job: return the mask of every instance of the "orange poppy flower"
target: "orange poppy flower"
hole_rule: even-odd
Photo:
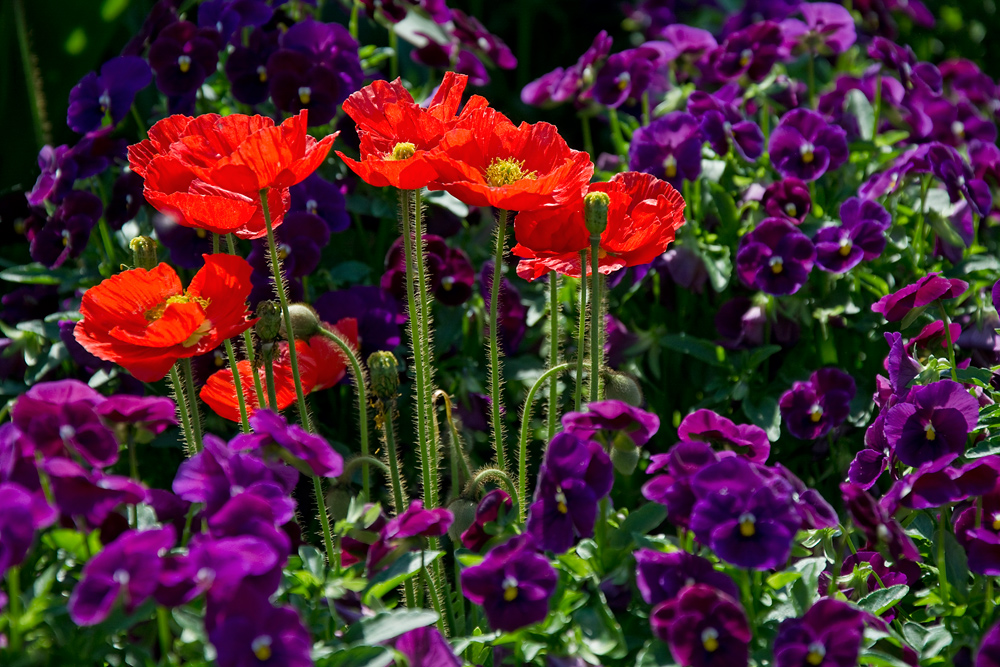
[[[343,104],[344,111],[356,122],[360,143],[360,161],[356,161],[339,152],[337,153],[352,170],[367,183],[377,187],[393,186],[402,189],[418,189],[426,186],[436,178],[437,174],[427,159],[427,152],[437,147],[442,138],[459,121],[458,110],[468,77],[448,71],[427,108],[417,104],[398,78],[392,82],[378,80],[351,95]],[[484,98],[474,95],[462,110],[462,117],[488,104]]]
[[[467,204],[475,206],[492,206],[505,210],[525,211],[562,205],[580,198],[585,194],[594,168],[587,153],[570,149],[553,125],[542,122],[516,126],[503,114],[491,108],[483,108],[464,115],[428,157],[439,178],[428,186],[433,190],[445,190]]]
[[[337,134],[332,134],[319,141],[306,134],[308,112],[304,111],[276,126],[270,118],[260,116],[208,114],[193,118],[176,114],[162,120],[149,129],[149,139],[129,147],[130,168],[145,179],[144,194],[154,208],[177,219],[179,224],[223,234],[231,232],[242,238],[259,238],[267,233],[259,199],[261,190],[268,189],[268,206],[274,228],[279,225],[290,203],[288,188],[304,179],[316,169],[326,157]]]
[[[666,250],[677,229],[685,223],[683,215],[685,203],[679,193],[669,184],[646,173],[627,172],[615,175],[609,182],[591,184],[589,192],[605,192],[610,198],[607,227],[601,235],[599,259],[599,273],[608,274],[624,267],[649,263]],[[580,251],[590,248],[590,235],[585,223],[583,197],[566,206],[519,213],[513,222],[517,243],[511,253],[522,258],[517,269],[518,275],[532,281],[552,270],[571,277],[580,277]]]
[[[242,258],[228,255],[204,255],[205,265],[194,277],[185,291],[174,269],[162,263],[151,270],[136,268],[111,277],[84,293],[80,310],[84,318],[76,326],[74,334],[83,347],[99,358],[117,363],[143,382],[152,382],[161,379],[178,359],[196,356],[212,350],[223,341],[241,333],[252,325],[245,302],[251,290],[252,267]]]
[[[315,335],[308,341],[296,341],[300,379],[305,394],[329,388],[335,385],[346,375],[347,363],[338,346],[324,336]],[[231,368],[224,368],[211,375],[201,390],[200,396],[204,402],[223,418],[236,422],[241,421]],[[278,343],[278,351],[273,366],[276,406],[280,412],[297,402],[297,397],[286,342]],[[260,407],[257,401],[251,366],[247,359],[237,363],[247,411],[249,415]],[[335,325],[324,323],[325,328],[339,332],[353,345],[357,346],[358,336],[357,321],[353,318],[344,318]],[[266,387],[266,372],[261,368],[256,370],[262,387]]]

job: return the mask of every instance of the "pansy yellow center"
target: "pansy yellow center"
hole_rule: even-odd
[[[776,275],[783,273],[783,258],[776,256],[769,259],[769,265],[772,272]]]
[[[752,58],[753,54],[752,49],[747,48],[741,52],[739,61],[740,67],[746,67],[750,62]]]
[[[811,407],[810,414],[810,420],[814,423],[818,423],[822,419],[824,412],[823,408],[819,404],[815,404]]]
[[[826,650],[824,645],[820,642],[817,641],[810,644],[808,648],[808,652],[806,658],[807,663],[815,667],[821,665],[825,657]]]
[[[677,159],[672,155],[668,155],[663,162],[663,167],[666,178],[674,178],[677,174]]]
[[[965,129],[964,124],[960,121],[955,120],[951,125],[952,132],[957,139],[965,139]]]
[[[505,601],[510,602],[514,601],[518,595],[518,580],[512,576],[507,576],[503,581],[502,586],[504,591],[503,596]]]
[[[519,181],[527,179],[534,180],[537,176],[536,172],[532,171],[526,171],[524,168],[524,161],[519,161],[513,158],[504,159],[495,158],[486,170],[485,175],[486,182],[492,187],[500,187],[513,184]]]
[[[290,252],[290,247],[285,244],[280,244],[277,249],[278,255],[281,260],[285,260],[288,256]]]
[[[256,71],[260,82],[266,82],[268,78],[266,68],[262,65],[257,67]]]
[[[303,86],[298,89],[298,95],[300,102],[304,105],[308,105],[311,100],[311,88],[307,86]]]
[[[70,235],[68,230],[63,230],[61,233],[63,247],[68,247],[70,240]]]
[[[719,648],[718,631],[710,627],[702,631],[701,636],[702,645],[707,652],[711,653],[715,651]]]
[[[318,209],[318,204],[315,199],[311,199],[306,202],[306,211],[311,214],[315,214]]]
[[[255,638],[251,643],[251,648],[256,658],[260,661],[268,661],[272,656],[272,651],[271,647],[272,643],[272,638],[267,635],[262,635]]]
[[[198,238],[202,239],[206,238],[207,234],[206,230],[202,228],[196,228],[195,232],[198,237]]]
[[[853,242],[848,238],[843,238],[840,242],[839,254],[844,257],[847,257],[851,252],[853,248]]]
[[[811,143],[807,142],[800,147],[800,153],[802,162],[806,164],[810,164],[814,160],[815,156],[814,152],[816,147]]]
[[[110,106],[111,102],[109,93],[105,90],[99,98],[99,102],[100,108],[102,112],[106,112]]]
[[[993,515],[993,519],[992,524],[993,530],[1000,531],[1000,513],[998,513]]]
[[[784,207],[785,213],[790,217],[797,217],[797,209],[796,205],[792,202],[787,202]]]
[[[621,92],[628,88],[631,82],[631,78],[629,72],[623,72],[617,77],[616,82],[617,87]]]
[[[177,64],[179,68],[182,73],[187,73],[190,69],[192,61],[190,56],[186,55],[180,55],[177,60]]]
[[[936,431],[933,426],[933,424],[928,423],[925,428],[925,436],[928,441],[934,441],[936,438]]]
[[[754,536],[756,531],[755,528],[756,517],[751,513],[748,512],[741,515],[738,520],[740,533],[743,536],[748,538]]]
[[[447,276],[441,279],[441,287],[447,291],[450,291],[453,287],[456,279],[452,276]]]
[[[388,157],[389,160],[394,161],[402,161],[410,158],[416,153],[416,148],[414,144],[409,142],[401,142],[396,144]]]
[[[561,487],[557,487],[557,490],[555,495],[555,499],[557,503],[557,510],[562,514],[566,514],[568,511],[567,500],[565,495]]]

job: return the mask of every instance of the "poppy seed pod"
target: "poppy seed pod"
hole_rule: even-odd
[[[399,383],[399,375],[398,362],[392,352],[384,351],[378,351],[369,356],[368,363],[371,379],[371,389],[377,398],[384,401],[395,399]]]
[[[320,329],[320,320],[318,315],[312,307],[306,304],[299,303],[289,305],[289,314],[294,338],[301,340],[307,340]],[[290,339],[283,320],[281,321],[279,333],[282,338]]]
[[[611,200],[608,194],[604,192],[597,191],[588,193],[584,198],[584,206],[585,224],[587,229],[592,235],[599,236],[604,232],[607,227],[608,221],[608,213]]]
[[[634,407],[640,407],[644,400],[642,392],[637,382],[626,374],[605,369],[604,374],[605,399],[610,400],[619,400]]]
[[[143,268],[149,270],[153,269],[158,263],[156,246],[156,242],[153,238],[145,236],[137,236],[130,241],[129,245],[132,252],[134,268]]]
[[[281,312],[277,303],[273,301],[264,301],[257,305],[256,313],[258,320],[254,329],[263,342],[271,342],[277,339],[282,325],[281,318]]]

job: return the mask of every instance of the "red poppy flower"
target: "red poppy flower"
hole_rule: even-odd
[[[75,327],[75,337],[88,351],[101,359],[117,363],[143,382],[160,380],[178,359],[196,356],[212,350],[223,341],[241,333],[250,326],[246,301],[251,289],[252,268],[243,258],[226,255],[204,255],[205,265],[193,278],[188,289],[184,290],[176,273],[166,263],[149,270],[139,268],[123,272],[107,279],[84,294],[80,310],[84,318]]]
[[[398,78],[392,82],[377,80],[353,94],[343,103],[343,110],[356,122],[360,143],[360,162],[337,153],[352,170],[367,183],[379,187],[391,186],[403,189],[418,189],[426,186],[436,178],[437,174],[427,159],[427,152],[436,148],[444,135],[454,127],[459,118],[457,114],[468,77],[448,71],[427,108],[417,104]],[[484,98],[474,95],[462,110],[462,117],[488,104]]]
[[[525,211],[560,205],[581,198],[585,193],[594,168],[587,153],[570,149],[553,124],[543,123],[514,125],[505,115],[491,108],[483,108],[464,115],[428,157],[439,178],[428,186],[433,190],[444,189],[467,204],[519,211]]]
[[[304,111],[276,126],[270,118],[261,116],[205,114],[196,118],[174,115],[160,121],[149,130],[149,139],[129,147],[130,168],[145,179],[144,194],[154,208],[177,218],[179,224],[223,234],[231,232],[242,238],[259,238],[267,233],[259,199],[261,189],[268,189],[268,206],[274,228],[279,225],[291,201],[287,188],[303,180],[317,168],[327,156],[336,133],[317,141],[306,133],[308,112]]]
[[[624,267],[645,264],[664,252],[675,236],[675,232],[684,222],[683,212],[685,204],[680,194],[669,184],[646,173],[627,172],[615,175],[609,182],[591,184],[589,192],[606,192],[610,198],[607,227],[601,236],[599,259],[599,273],[608,274]],[[586,227],[584,216],[584,202],[582,197],[571,204],[558,208],[522,212],[515,217],[514,227],[517,244],[512,250],[513,254],[522,258],[517,269],[518,275],[531,281],[553,270],[571,277],[580,277],[580,251],[590,248],[590,234]]]
[[[297,341],[298,365],[304,394],[329,388],[338,383],[346,374],[347,363],[338,346],[324,336],[316,335],[308,341]],[[231,368],[226,368],[213,373],[201,390],[200,396],[204,402],[223,418],[236,422],[240,420],[239,408]],[[297,397],[286,343],[280,343],[273,369],[277,407],[280,412],[297,402]],[[258,407],[250,362],[245,359],[237,364],[248,414],[252,414]],[[335,325],[324,323],[324,327],[339,333],[356,347],[358,342],[357,321],[353,318],[344,318]],[[261,367],[257,372],[262,387],[266,387],[266,373]]]

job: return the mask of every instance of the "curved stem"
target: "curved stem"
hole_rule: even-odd
[[[426,568],[422,568],[422,575],[428,590],[432,605],[439,617],[436,624],[440,632],[446,637],[448,636],[447,621],[448,616],[442,606],[441,597],[433,578]]]
[[[383,461],[369,455],[358,455],[345,462],[344,466],[344,470],[341,476],[342,479],[348,479],[359,466],[374,466],[382,471],[388,477],[390,474],[390,469]]]
[[[587,280],[585,268],[587,264],[587,250],[581,250],[580,257],[581,276],[580,281],[580,297],[578,313],[579,320],[578,325],[576,371],[576,382],[574,400],[575,410],[580,411],[582,399],[582,382],[586,341],[585,337],[587,294]]]
[[[549,309],[549,368],[555,368],[559,362],[559,305],[558,294],[559,274],[555,271],[549,271],[549,294],[550,298]],[[549,386],[549,393],[547,423],[547,441],[551,441],[555,434],[558,420],[558,406],[559,400],[557,384],[557,378],[553,377]]]
[[[417,316],[419,328],[417,341],[421,348],[422,380],[417,387],[419,400],[424,405],[425,425],[425,434],[429,431],[430,438],[421,448],[421,454],[426,453],[427,458],[422,461],[422,468],[426,470],[424,474],[424,503],[427,508],[434,508],[438,506],[438,436],[435,419],[433,419],[433,356],[430,337],[432,300],[428,295],[425,261],[426,248],[423,239],[423,229],[421,195],[420,190],[413,190],[414,209],[414,251],[418,298]]]
[[[569,368],[569,363],[564,363],[548,370],[539,377],[529,391],[526,397],[521,418],[521,430],[519,444],[519,452],[518,485],[520,497],[526,497],[527,469],[527,446],[529,429],[534,396],[536,392],[545,382],[551,378],[552,387],[554,386],[559,373]],[[526,508],[520,507],[520,521],[524,521],[526,517]]]
[[[201,415],[197,400],[197,394],[194,389],[192,365],[190,357],[183,360],[183,370],[189,405],[190,418],[196,445],[196,451],[201,451],[202,447],[202,434]]]
[[[468,485],[468,491],[475,492],[484,483],[491,480],[495,481],[503,485],[512,499],[515,505],[520,509],[521,504],[519,495],[512,479],[506,472],[497,468],[486,468],[479,471]]]
[[[177,364],[171,367],[170,374],[171,382],[173,386],[177,408],[179,414],[183,432],[190,453],[197,453],[198,449],[196,447],[189,416],[186,398],[177,369]]]
[[[591,353],[590,394],[590,403],[599,400],[601,393],[601,378],[600,371],[603,358],[602,339],[603,320],[602,309],[603,304],[601,276],[599,269],[599,253],[600,235],[591,235],[591,275],[592,285],[590,331]]]
[[[958,382],[958,377],[954,350],[954,346],[950,329],[951,322],[943,303],[939,298],[937,302],[943,320],[944,328],[944,332],[951,371],[951,377],[953,381]]]
[[[310,420],[300,377],[294,333],[289,311],[285,282],[283,277],[267,200],[267,188],[260,190],[260,199],[267,232],[267,238],[275,290],[278,296],[289,341],[289,358],[296,392],[297,402],[301,422],[307,431],[312,432],[312,425]]]
[[[450,453],[452,472],[452,490],[449,501],[459,495],[466,482],[471,476],[469,463],[462,448],[461,441],[452,414],[451,396],[444,391],[439,389],[434,392],[432,407],[436,407],[437,399],[443,397],[447,422],[449,427],[450,439]]]
[[[230,366],[233,375],[236,394],[240,415],[241,428],[243,433],[250,433],[250,427],[248,421],[248,413],[241,378],[238,369],[238,365],[231,339],[225,340],[225,348]],[[251,369],[255,375],[255,370]]]
[[[133,427],[128,425],[126,435],[126,445],[129,461],[130,477],[137,482],[141,482],[138,472],[138,466]],[[131,503],[128,507],[130,529],[135,529],[137,526],[138,516],[138,506]]]
[[[318,511],[324,538],[324,542],[327,554],[328,562],[331,567],[335,567],[337,562],[337,553],[334,548],[330,521],[322,486],[322,481],[318,475],[312,476]]]
[[[369,458],[369,440],[367,407],[368,403],[367,392],[367,374],[361,365],[353,348],[349,343],[341,338],[338,334],[321,327],[319,332],[335,343],[346,357],[351,366],[354,377],[358,399],[359,419],[361,443],[361,456]],[[366,500],[370,500],[370,471],[367,463],[365,463],[362,472],[363,490]]]
[[[504,439],[504,432],[501,413],[501,399],[502,377],[498,346],[498,300],[501,281],[508,211],[501,209],[499,213],[494,261],[494,268],[491,287],[489,318],[490,317],[489,345],[490,359],[490,385],[492,405],[491,422],[497,465],[502,469],[506,469],[506,461]]]

